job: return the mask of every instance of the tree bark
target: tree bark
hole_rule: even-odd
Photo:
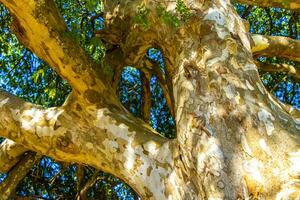
[[[252,36],[254,43],[252,47],[252,51],[255,56],[267,56],[271,57],[274,56],[287,58],[294,61],[300,62],[300,42],[299,40],[295,40],[287,37],[275,36],[266,36],[254,34]]]
[[[144,121],[148,123],[150,121],[151,103],[151,98],[150,85],[151,75],[148,74],[142,70],[139,72],[141,73],[142,91],[142,114]]]
[[[291,76],[296,80],[294,81],[300,82],[300,69],[299,69],[295,66],[287,64],[272,64],[268,63],[256,62],[256,66],[262,71],[267,72],[285,72]]]
[[[7,177],[4,181],[0,186],[0,192],[1,194],[0,199],[3,200],[11,199],[15,192],[19,183],[27,174],[32,168],[41,158],[43,156],[37,155],[33,152],[28,152],[21,160],[9,173]]]
[[[261,7],[276,7],[280,8],[289,9],[298,12],[300,11],[300,4],[298,0],[287,0],[289,1],[283,0],[274,0],[270,1],[262,0],[233,0],[236,2],[245,4],[258,6]]]
[[[97,181],[99,177],[99,172],[101,171],[97,170],[96,170],[93,175],[82,188],[79,192],[79,196],[76,198],[79,200],[86,200],[88,199],[87,194],[88,191],[90,187],[92,187]]]
[[[33,151],[67,162],[83,163],[112,174],[120,178],[130,185],[143,199],[236,199],[263,198],[267,199],[300,198],[299,186],[300,162],[300,119],[288,114],[283,105],[279,103],[266,90],[260,80],[256,66],[252,57],[250,35],[229,1],[219,0],[202,1],[192,0],[187,4],[192,14],[188,20],[181,20],[178,26],[169,25],[158,14],[156,1],[133,0],[106,1],[106,27],[112,34],[106,40],[122,47],[123,55],[135,56],[132,63],[137,63],[144,58],[143,53],[151,46],[160,46],[166,59],[168,77],[172,82],[172,90],[177,131],[177,139],[171,140],[161,137],[145,123],[129,114],[120,104],[110,86],[101,75],[93,75],[93,69],[83,52],[59,55],[69,60],[65,63],[59,61],[57,52],[61,49],[73,48],[72,44],[65,46],[49,34],[42,34],[42,39],[54,46],[49,46],[47,55],[37,53],[71,83],[75,90],[63,107],[45,109],[35,105],[26,103],[5,93],[0,93],[0,114],[5,117],[0,119],[0,128],[2,136],[10,139]],[[40,35],[30,34],[29,23],[33,24],[36,30],[50,32],[45,26],[44,21],[35,19],[42,16],[49,17],[39,5],[52,5],[51,0],[41,0],[11,1],[1,0],[22,26],[29,45],[33,51],[40,52]],[[151,28],[147,29],[135,21],[136,7],[142,4],[148,8],[150,14],[147,18]],[[166,12],[176,13],[176,1],[160,0]],[[61,18],[51,15],[50,26],[52,32],[58,31],[53,23]],[[80,72],[71,68],[78,64],[85,68],[86,72],[83,79]],[[71,72],[62,70],[65,65]],[[77,64],[70,58],[77,58]]]
[[[17,164],[21,158],[21,156],[28,150],[22,146],[23,145],[18,144],[11,140],[7,139],[0,145],[0,171],[1,173],[5,173],[9,172],[12,167],[15,166],[16,162]]]

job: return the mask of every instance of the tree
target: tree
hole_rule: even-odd
[[[93,30],[95,44],[102,39],[106,46],[105,62],[95,62],[67,29],[73,24],[65,23],[53,0],[0,0],[13,17],[12,30],[20,41],[40,58],[49,64],[72,87],[72,92],[62,106],[46,108],[26,101],[2,91],[0,95],[0,125],[1,135],[6,138],[1,149],[1,162],[7,170],[17,163],[24,152],[30,150],[39,154],[49,156],[60,161],[89,165],[120,178],[127,183],[144,199],[211,199],[284,198],[296,199],[300,197],[299,187],[300,163],[300,126],[299,111],[277,100],[265,88],[259,77],[258,70],[287,72],[297,80],[299,76],[299,69],[291,65],[276,63],[276,67],[256,62],[256,56],[274,56],[283,57],[296,62],[300,60],[300,45],[298,40],[279,36],[254,35],[249,33],[246,22],[240,18],[229,1],[218,0],[202,1],[146,1],[142,0],[126,1],[107,1],[104,5],[104,12],[93,18],[104,17],[106,28]],[[174,116],[176,125],[176,139],[169,139],[160,135],[148,125],[151,105],[149,91],[149,80],[154,74],[159,81],[171,114]],[[116,94],[118,82],[123,66],[135,66],[140,70],[143,84],[142,113],[143,120],[133,116],[121,104]],[[244,3],[285,8],[298,12],[299,2],[278,0],[273,3],[264,1],[238,1]],[[165,68],[162,72],[155,62],[145,56],[149,48],[160,49],[164,57]],[[28,154],[28,162],[33,163],[34,154]],[[87,1],[92,9],[94,1]]]

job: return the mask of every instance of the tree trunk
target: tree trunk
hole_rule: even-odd
[[[260,198],[265,199],[300,198],[299,186],[300,164],[300,119],[295,119],[284,110],[281,104],[268,93],[261,82],[251,52],[251,38],[244,25],[234,10],[229,1],[221,0],[202,1],[198,0],[187,1],[192,15],[187,21],[182,20],[179,27],[166,24],[155,11],[158,5],[150,1],[133,0],[129,1],[124,0],[120,2],[112,1],[107,2],[106,22],[110,35],[103,33],[97,33],[111,43],[119,43],[125,56],[133,59],[123,63],[135,65],[141,60],[148,47],[158,45],[163,51],[168,66],[166,71],[173,84],[175,118],[177,130],[177,138],[173,140],[162,138],[141,120],[135,118],[122,108],[111,91],[110,84],[104,84],[93,75],[91,68],[82,77],[68,77],[68,71],[62,71],[56,62],[61,62],[51,50],[45,55],[38,50],[43,58],[50,61],[61,74],[74,85],[75,89],[67,104],[60,108],[44,109],[23,103],[10,103],[10,99],[16,102],[15,98],[5,95],[0,96],[1,115],[6,117],[0,120],[0,129],[5,131],[2,135],[32,150],[59,160],[88,164],[118,177],[125,181],[144,199],[239,199]],[[48,26],[53,25],[55,16],[46,24],[41,20],[36,20],[31,12],[43,8],[39,6],[26,15],[18,14],[19,26],[26,30],[26,20],[33,21],[36,29],[46,32]],[[135,8],[143,2],[150,11],[148,18],[152,28],[148,29],[134,23]],[[34,52],[41,39],[33,34],[23,33],[27,41],[35,41],[28,44]],[[75,63],[70,61],[74,54],[68,54],[62,49],[59,56],[67,57],[64,63],[66,68],[76,74],[72,67]],[[16,0],[13,4],[5,0],[1,0],[14,13],[24,5]],[[167,12],[173,12],[175,8],[175,1],[161,1]],[[91,83],[83,81],[90,76],[96,80]],[[53,39],[51,46],[64,45]],[[86,56],[82,62],[77,55],[76,63],[86,63]],[[77,78],[82,81],[83,86],[76,82]],[[25,0],[40,3],[44,1]],[[50,32],[55,35],[55,27]],[[109,95],[108,101],[104,95]],[[44,33],[43,37],[50,36]]]

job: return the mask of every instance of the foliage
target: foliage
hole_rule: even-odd
[[[173,27],[178,28],[180,25],[180,21],[178,17],[170,12],[166,11],[164,7],[160,5],[158,5],[156,9],[156,10],[158,17],[162,19],[162,21],[163,21],[167,24]]]
[[[192,13],[185,4],[182,0],[177,0],[176,3],[176,10],[179,15],[180,16],[182,20],[186,20],[192,16]]]
[[[177,0],[176,3],[176,13],[173,13],[168,11],[160,4],[157,5],[156,10],[158,17],[162,19],[165,23],[173,27],[177,28],[181,25],[181,21],[185,21],[189,19],[192,15],[192,13],[185,4],[182,0]]]
[[[136,14],[134,19],[136,23],[141,25],[144,30],[148,30],[150,27],[150,22],[148,18],[148,17],[150,10],[147,8],[146,8],[144,4],[142,4],[137,7],[137,9]]]

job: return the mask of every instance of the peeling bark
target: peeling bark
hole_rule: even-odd
[[[0,172],[2,173],[6,173],[10,171],[12,167],[13,167],[18,163],[21,158],[21,156],[28,150],[22,146],[23,145],[18,144],[11,140],[7,139],[0,145]]]
[[[294,61],[300,62],[300,42],[299,40],[295,40],[287,37],[277,36],[266,36],[254,34],[252,36],[254,43],[252,47],[252,51],[255,57],[256,56],[267,56],[271,57],[274,56],[287,58]]]
[[[83,163],[92,166],[121,178],[134,187],[141,196],[152,196],[157,186],[150,183],[152,179],[160,179],[161,176],[166,176],[171,168],[172,161],[170,155],[173,146],[172,142],[160,136],[140,119],[136,119],[128,113],[115,107],[101,107],[99,103],[94,105],[87,104],[88,101],[74,96],[69,97],[68,102],[59,108],[52,108],[46,109],[23,101],[4,92],[0,92],[0,98],[1,105],[0,114],[5,117],[0,118],[0,125],[1,135],[23,145],[26,148],[61,161]],[[144,190],[151,185],[151,190]],[[135,174],[137,169],[140,174]]]
[[[188,6],[192,13],[191,19],[180,21],[178,28],[166,23],[157,14],[157,5],[154,1],[135,0],[107,1],[105,20],[107,29],[113,32],[111,42],[119,45],[126,60],[125,62],[139,63],[148,47],[156,45],[163,51],[166,60],[168,77],[170,81],[166,80],[167,87],[174,96],[174,109],[177,131],[177,139],[169,140],[160,136],[143,121],[135,118],[125,110],[120,104],[106,79],[99,78],[90,86],[92,67],[85,59],[77,61],[87,69],[87,84],[81,79],[78,83],[67,74],[82,74],[75,71],[59,73],[74,84],[75,91],[62,107],[45,109],[22,101],[6,93],[0,92],[0,115],[5,117],[0,118],[1,135],[22,145],[26,148],[61,161],[83,163],[112,174],[124,180],[144,199],[239,199],[260,198],[267,199],[300,198],[298,187],[300,169],[299,165],[300,153],[300,120],[298,115],[290,115],[290,110],[276,100],[266,90],[260,80],[252,54],[248,30],[234,10],[229,1],[220,0],[202,1],[191,0]],[[27,17],[37,30],[47,31],[42,21],[35,19],[31,9],[38,4],[45,5],[45,0],[25,0],[32,3],[20,13],[16,7],[24,8],[25,2],[0,0],[7,6],[21,24]],[[149,9],[148,19],[150,26],[147,30],[135,22],[136,9],[141,3]],[[50,36],[49,44],[56,44],[48,50],[50,57],[39,54],[43,59],[56,58],[56,48],[74,48],[57,42]],[[252,48],[253,53],[270,53],[269,44],[278,44],[273,37],[267,39],[269,45],[262,48]],[[175,13],[175,1],[161,0],[160,2],[170,13]],[[281,52],[284,57],[298,59],[298,55],[282,48]],[[40,40],[33,36],[27,37],[29,47],[33,42],[37,48]],[[49,62],[56,69],[66,65],[63,63]],[[24,25],[27,34],[29,27]],[[69,55],[61,54],[71,60]],[[74,66],[67,64],[68,69]],[[52,1],[46,0],[51,5]]]

